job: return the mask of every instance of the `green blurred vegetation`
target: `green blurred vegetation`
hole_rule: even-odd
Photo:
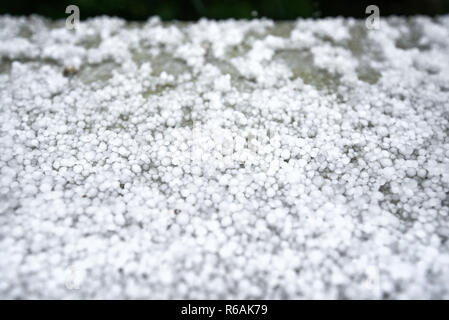
[[[182,1],[170,0],[43,0],[39,1],[25,0],[17,0],[3,3],[0,7],[0,14],[26,15],[38,14],[53,18],[66,18],[65,9],[70,4],[77,5],[80,9],[82,19],[93,16],[103,15],[116,16],[131,20],[145,20],[151,16],[157,15],[166,20],[196,20],[202,17],[213,19],[266,17],[276,20],[290,20],[303,17],[342,16],[365,17],[365,8],[370,4],[375,4],[380,7],[381,15],[412,15],[417,14],[432,15],[449,13],[449,0],[423,0],[355,1],[307,0],[263,0],[259,1],[251,0],[186,0]]]

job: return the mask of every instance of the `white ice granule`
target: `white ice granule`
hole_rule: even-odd
[[[276,23],[270,20],[224,21],[201,20],[195,23],[162,23],[157,16],[142,24],[129,24],[118,18],[102,17],[83,21],[75,32],[66,30],[61,22],[51,22],[39,17],[24,18],[0,16],[0,298],[449,298],[449,58],[449,17],[383,18],[381,30],[366,30],[363,21],[342,18]]]

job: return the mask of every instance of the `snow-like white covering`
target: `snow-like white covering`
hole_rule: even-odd
[[[289,24],[267,20],[178,23],[163,23],[155,17],[140,25],[105,16],[82,22],[76,31],[65,30],[63,21],[51,22],[39,17],[22,18],[0,17],[0,298],[449,298],[449,17],[382,18],[380,30],[366,30],[363,21],[347,19],[298,20]]]

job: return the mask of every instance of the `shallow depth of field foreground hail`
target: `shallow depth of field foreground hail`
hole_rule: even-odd
[[[284,24],[266,20],[178,23],[162,23],[155,17],[141,24],[105,17],[82,21],[76,30],[67,30],[63,21],[51,22],[39,17],[19,18],[0,16],[0,298],[449,298],[449,17],[382,18],[380,30],[367,30],[364,20],[342,19],[302,20]]]

